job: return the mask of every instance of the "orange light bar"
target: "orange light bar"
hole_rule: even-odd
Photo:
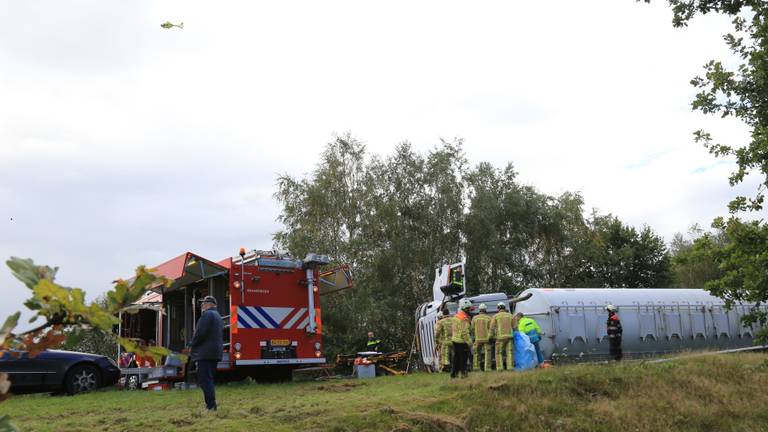
[[[230,326],[231,334],[237,334],[238,332],[237,319],[237,306],[231,306],[230,315]]]
[[[322,326],[321,313],[321,309],[316,307],[315,312],[316,333],[322,336]]]

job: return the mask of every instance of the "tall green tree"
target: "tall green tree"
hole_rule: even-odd
[[[680,233],[675,234],[671,243],[673,286],[680,288],[704,288],[708,282],[721,278],[723,273],[716,262],[714,252],[722,249],[728,241],[724,233],[720,231],[709,232],[694,224],[689,231],[687,237]]]
[[[517,183],[512,164],[500,170],[485,162],[468,169],[461,141],[443,141],[426,153],[415,152],[409,143],[400,143],[389,156],[368,155],[364,145],[347,134],[328,144],[311,176],[301,179],[286,175],[279,177],[276,197],[284,208],[279,219],[285,227],[273,236],[277,245],[299,256],[311,251],[327,253],[352,266],[357,288],[342,295],[323,297],[326,349],[332,353],[347,352],[363,345],[367,331],[374,330],[391,348],[406,349],[414,332],[414,311],[419,304],[431,299],[435,267],[444,262],[456,262],[466,256],[469,293],[504,292],[511,294],[531,286],[660,286],[669,266],[662,240],[647,228],[637,232],[612,218],[625,232],[628,270],[621,271],[619,261],[607,266],[615,241],[594,242],[595,235],[606,236],[584,220],[582,197],[568,192],[556,198],[539,192],[533,187]],[[600,258],[599,271],[592,271],[592,258]]]
[[[583,231],[574,248],[572,272],[565,285],[575,287],[605,287],[630,288],[668,287],[671,283],[670,264],[670,257],[663,239],[646,226],[639,230],[625,224],[613,215],[599,215],[594,213],[587,221],[587,229]]]
[[[425,155],[417,154],[407,142],[398,145],[393,155],[383,158],[367,155],[364,145],[346,134],[329,143],[316,169],[308,179],[297,179],[287,175],[279,177],[276,197],[283,207],[280,219],[285,228],[273,236],[277,245],[299,255],[312,251],[330,253],[337,261],[351,264],[357,288],[343,295],[323,297],[327,348],[332,352],[344,352],[363,344],[368,330],[374,330],[390,347],[404,348],[404,342],[413,335],[413,313],[417,305],[431,296],[431,281],[436,263],[459,260],[462,249],[462,227],[464,210],[462,173],[466,164],[461,141],[442,142]]]
[[[364,221],[362,215],[372,187],[365,160],[366,150],[364,145],[347,134],[328,143],[318,162],[315,170],[308,179],[299,179],[285,175],[279,176],[275,197],[283,206],[278,220],[287,228],[274,234],[275,243],[300,257],[309,252],[328,253],[337,263],[349,263],[357,280],[357,291],[365,290],[365,286],[361,284],[359,270],[366,267],[361,262],[364,256],[365,242],[362,232]],[[365,295],[351,295],[333,295],[322,298],[325,305],[322,317],[326,334],[326,348],[333,352],[335,347],[352,345],[357,328],[356,321],[370,306]]]
[[[583,200],[579,194],[566,193],[556,198],[538,192],[534,187],[517,184],[516,174],[511,164],[501,170],[484,161],[466,175],[469,193],[469,204],[465,222],[466,253],[468,270],[468,284],[473,293],[494,292],[504,291],[512,294],[531,286],[566,286],[573,267],[571,260],[577,239],[586,228],[583,217]]]
[[[510,164],[503,170],[497,170],[489,163],[480,163],[475,169],[468,173],[466,178],[468,186],[469,206],[465,224],[467,276],[469,291],[475,294],[522,288],[522,284],[515,282],[515,275],[519,276],[526,271],[518,265],[524,246],[523,233],[516,229],[518,220],[512,217],[510,209],[514,202],[521,199],[515,179],[516,174]]]

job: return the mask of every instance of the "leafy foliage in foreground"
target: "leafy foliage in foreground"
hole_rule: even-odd
[[[27,308],[35,313],[29,323],[40,323],[35,328],[19,333],[13,333],[19,322],[20,311],[7,318],[0,328],[0,357],[8,351],[12,356],[17,351],[27,351],[32,358],[45,349],[61,347],[67,338],[67,334],[87,330],[111,334],[118,321],[117,316],[120,311],[135,302],[151,287],[162,284],[170,284],[169,280],[156,275],[142,265],[136,269],[135,276],[129,282],[121,279],[114,282],[114,286],[102,300],[87,303],[83,289],[60,286],[55,281],[55,276],[58,269],[43,265],[36,265],[32,260],[13,257],[6,262],[13,274],[19,280],[31,291],[31,295],[24,304]],[[171,353],[167,349],[159,347],[148,347],[146,350],[135,345],[132,341],[118,337],[116,339],[129,351],[150,355],[156,358]],[[7,374],[0,374],[0,402],[8,397],[10,386]],[[9,417],[5,416],[0,419],[0,431],[13,430]]]

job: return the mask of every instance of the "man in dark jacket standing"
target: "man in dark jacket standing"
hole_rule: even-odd
[[[609,340],[609,356],[616,361],[622,360],[622,347],[621,349],[623,331],[621,323],[617,313],[617,308],[612,305],[607,305],[605,308],[608,313],[607,326],[607,333]]]
[[[218,362],[222,359],[223,347],[223,326],[222,319],[216,308],[216,299],[211,296],[207,296],[203,299],[201,307],[202,313],[197,323],[193,337],[190,343],[191,353],[191,359],[197,363],[197,373],[198,385],[202,389],[207,409],[216,411],[217,407],[215,395],[214,376]]]

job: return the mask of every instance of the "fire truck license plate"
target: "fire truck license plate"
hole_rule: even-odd
[[[271,340],[271,345],[274,346],[288,346],[290,343],[290,341],[285,339],[275,339]]]

